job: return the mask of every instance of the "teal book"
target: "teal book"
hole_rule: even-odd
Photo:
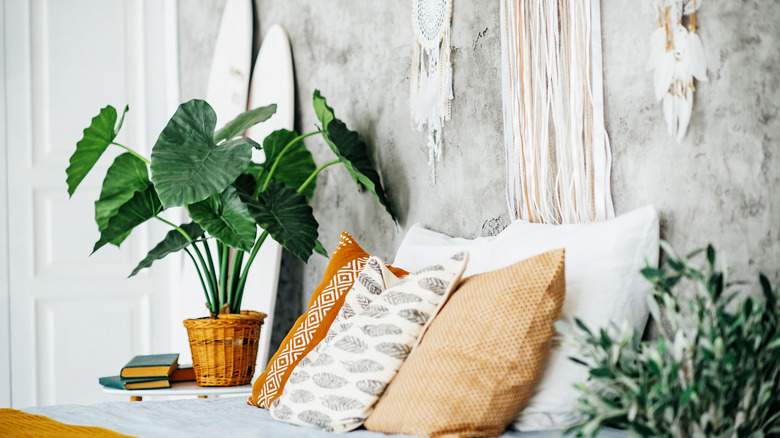
[[[170,381],[166,378],[146,378],[142,377],[138,378],[123,378],[119,376],[110,376],[108,377],[100,377],[98,382],[102,385],[110,388],[131,390],[142,389],[171,388]]]
[[[162,377],[166,379],[172,374],[177,367],[178,363],[178,353],[174,354],[137,355],[132,359],[121,369],[120,376],[124,378],[137,377]]]

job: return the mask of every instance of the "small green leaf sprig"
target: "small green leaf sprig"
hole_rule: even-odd
[[[93,252],[110,243],[119,246],[136,227],[153,218],[169,225],[172,229],[161,242],[154,247],[132,272],[132,276],[172,253],[184,250],[195,265],[211,315],[239,312],[249,269],[266,238],[270,236],[289,251],[305,261],[315,252],[328,255],[318,240],[318,223],[309,204],[315,189],[317,175],[327,167],[341,162],[359,186],[365,187],[395,219],[378,174],[369,158],[366,145],[357,133],[348,129],[318,91],[314,90],[313,107],[322,126],[315,131],[302,135],[285,129],[274,131],[259,144],[242,134],[249,128],[270,118],[276,112],[276,104],[245,112],[216,131],[216,114],[207,102],[195,99],[180,105],[158,137],[149,159],[115,141],[129,108],[125,107],[119,122],[116,109],[111,106],[104,107],[84,131],[67,168],[68,193],[72,195],[109,146],[125,149],[107,170],[99,199],[95,203],[95,218],[100,235]],[[335,154],[335,159],[318,167],[302,139],[320,134]],[[176,225],[160,216],[164,210],[180,206],[185,207],[193,222]],[[264,149],[265,161],[259,164],[252,161],[252,149]],[[213,239],[216,243],[216,260],[208,242]]]
[[[661,332],[657,340],[642,340],[641,335],[628,326],[592,331],[578,320],[576,330],[565,324],[557,324],[558,329],[567,334],[579,348],[581,357],[571,359],[589,368],[589,381],[576,385],[581,395],[577,408],[582,420],[571,428],[579,436],[594,436],[603,426],[625,429],[631,436],[654,437],[754,437],[780,436],[780,294],[762,273],[759,278],[762,299],[741,293],[736,289],[737,283],[729,283],[724,272],[716,267],[716,254],[712,245],[680,258],[666,242],[661,242],[665,255],[661,268],[646,267],[641,273],[654,285],[654,295],[648,299],[651,314]],[[693,261],[703,253],[707,258],[702,268]]]

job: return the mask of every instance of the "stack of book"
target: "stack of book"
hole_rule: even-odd
[[[178,354],[156,354],[154,355],[141,355],[133,357],[121,370],[120,375],[99,378],[99,383],[106,387],[131,390],[138,389],[170,388],[173,382],[195,381],[194,369],[190,366],[178,366]]]

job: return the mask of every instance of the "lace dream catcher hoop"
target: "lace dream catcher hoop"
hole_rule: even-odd
[[[411,113],[418,132],[427,127],[428,135],[428,163],[431,168],[431,178],[435,183],[435,164],[442,154],[442,123],[451,119],[451,101],[454,97],[452,85],[451,46],[450,40],[452,7],[452,0],[412,0],[413,9],[412,18],[415,40],[411,71]]]

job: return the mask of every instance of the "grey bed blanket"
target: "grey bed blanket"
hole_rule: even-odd
[[[340,436],[347,438],[380,438],[389,436],[361,429],[340,435],[324,432],[318,429],[300,427],[274,420],[266,410],[247,405],[243,398],[221,398],[217,399],[193,399],[162,401],[124,402],[108,402],[91,405],[61,405],[21,409],[28,413],[42,415],[67,424],[103,427],[120,433],[145,438],[194,437],[228,437],[232,438],[255,437],[280,438],[284,437],[329,438]],[[529,432],[507,431],[502,437],[549,438],[563,436],[559,431]],[[600,437],[611,438],[626,437],[621,431],[607,430],[600,433]],[[410,435],[392,435],[396,437],[407,437]]]

